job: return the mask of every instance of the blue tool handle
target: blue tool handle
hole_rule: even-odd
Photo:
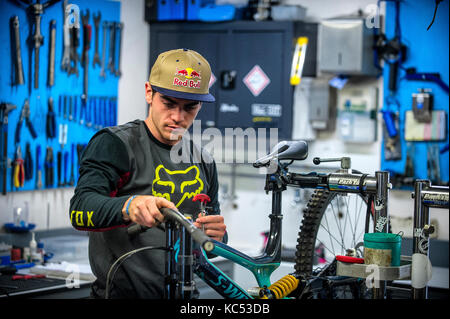
[[[383,117],[385,124],[389,137],[391,137],[392,138],[397,136],[398,132],[396,128],[394,119],[392,115],[392,112],[388,111],[381,111],[383,115]]]
[[[41,147],[42,146],[38,145],[36,151],[36,155],[37,169],[40,170],[41,170],[41,164],[40,160],[41,152]]]
[[[37,137],[37,134],[33,126],[31,121],[29,120],[27,120],[26,124],[29,129],[30,133],[34,139],[35,138]]]
[[[77,105],[78,97],[75,97],[74,100],[74,106],[73,113],[74,121],[76,121],[77,117]]]

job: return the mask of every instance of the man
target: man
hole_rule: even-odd
[[[83,154],[80,167],[80,175],[74,195],[70,203],[70,220],[76,229],[89,231],[89,257],[92,270],[97,279],[92,286],[92,297],[105,297],[106,277],[113,263],[121,256],[129,251],[148,246],[160,247],[165,245],[165,233],[163,226],[157,226],[165,220],[159,209],[165,206],[196,217],[195,226],[203,227],[206,234],[216,240],[226,242],[226,228],[223,218],[219,213],[217,172],[215,162],[193,144],[186,143],[192,147],[174,148],[185,140],[181,134],[190,127],[202,106],[202,102],[213,102],[214,98],[209,92],[209,82],[211,74],[209,63],[197,52],[185,48],[161,53],[152,68],[149,81],[145,83],[145,97],[149,107],[148,117],[144,121],[138,120],[114,127],[105,128],[93,136]],[[164,251],[155,249],[142,251],[134,255],[121,265],[114,278],[109,296],[113,298],[162,298],[164,291]],[[200,193],[207,194],[211,199],[212,214],[198,217],[200,203],[192,201],[193,196]],[[132,222],[151,228],[135,237],[128,236],[127,228]],[[184,152],[184,161],[173,161],[173,156]]]

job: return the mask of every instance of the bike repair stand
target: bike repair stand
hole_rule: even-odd
[[[374,203],[375,205],[374,232],[382,232],[386,233],[389,231],[388,227],[389,223],[388,206],[389,189],[392,188],[389,178],[389,172],[385,171],[376,171],[375,176],[377,183],[377,191],[375,195]],[[373,287],[373,299],[384,299],[386,292],[386,281],[379,280],[379,288]]]
[[[428,295],[428,288],[426,284],[431,274],[431,263],[429,263],[429,236],[435,231],[435,227],[430,224],[429,207],[447,209],[449,208],[449,188],[441,186],[432,186],[430,180],[416,180],[414,184],[414,192],[411,194],[414,199],[414,215],[413,238],[413,244],[412,267],[411,273],[412,299],[427,299]]]
[[[346,264],[342,262],[337,262],[337,275],[344,276],[372,279],[372,299],[384,299],[386,295],[386,280],[400,279],[399,277],[405,277],[405,269],[401,267],[377,267],[377,274],[368,273],[370,265],[360,264]],[[375,171],[376,189],[374,195],[374,207],[375,211],[374,218],[374,232],[388,232],[389,222],[388,207],[389,191],[392,187],[389,178],[389,172],[383,171]],[[364,181],[364,175],[360,183],[359,190],[362,194],[366,193],[368,188]]]

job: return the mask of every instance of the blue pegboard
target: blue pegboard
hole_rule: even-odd
[[[403,68],[415,67],[418,72],[439,73],[442,80],[449,86],[449,34],[448,29],[449,1],[444,1],[439,4],[435,21],[431,28],[427,30],[433,16],[435,5],[435,1],[425,0],[402,0],[400,6],[401,42],[407,46],[406,60],[403,64]],[[384,145],[382,145],[382,169],[401,174],[405,171],[407,148],[407,144],[404,139],[405,110],[412,110],[412,94],[417,92],[421,88],[430,88],[434,97],[434,110],[445,110],[447,114],[447,136],[445,141],[439,142],[413,142],[415,151],[413,157],[415,173],[415,178],[426,179],[430,178],[427,173],[427,146],[435,144],[441,149],[448,145],[449,141],[448,133],[449,121],[448,111],[449,107],[449,94],[434,82],[411,81],[404,79],[405,71],[399,69],[399,80],[395,97],[400,104],[400,135],[402,154],[401,160],[385,160],[384,153]],[[393,38],[395,30],[395,1],[386,1],[386,35],[388,39]],[[443,183],[449,183],[449,155],[448,150],[440,155],[440,177]],[[389,93],[388,82],[390,68],[386,67],[383,71],[384,80],[384,100]]]
[[[83,91],[84,68],[79,64],[79,75],[69,75],[61,70],[61,63],[63,51],[63,27],[64,13],[62,0],[45,9],[41,22],[41,32],[44,38],[43,44],[40,48],[39,89],[34,89],[34,49],[31,57],[28,43],[30,34],[34,32],[33,21],[28,17],[25,9],[27,5],[19,5],[20,1],[6,0],[1,0],[0,17],[0,44],[0,71],[0,102],[12,103],[18,107],[9,114],[8,139],[8,151],[7,156],[10,162],[14,160],[17,146],[21,146],[23,156],[25,156],[26,143],[30,143],[33,162],[33,178],[24,182],[24,187],[18,188],[13,187],[12,178],[12,167],[7,168],[7,192],[37,189],[37,166],[36,159],[38,145],[41,149],[39,159],[42,166],[42,181],[45,187],[45,176],[44,163],[47,147],[52,147],[54,154],[54,182],[51,188],[58,187],[57,158],[57,152],[61,151],[63,155],[67,152],[69,157],[66,181],[70,179],[70,166],[72,162],[72,145],[86,144],[90,139],[101,127],[93,124],[89,128],[86,124],[89,118],[80,124],[81,98]],[[117,97],[119,77],[106,70],[106,78],[100,77],[100,66],[91,66],[94,54],[95,32],[93,14],[101,13],[98,49],[101,56],[102,51],[103,21],[120,22],[120,2],[101,0],[75,0],[68,2],[77,6],[82,13],[90,12],[89,23],[92,27],[91,47],[89,51],[88,108],[91,122],[101,122],[104,126],[115,125],[117,121]],[[14,85],[10,25],[10,18],[18,15],[20,26],[20,37],[25,84],[21,85]],[[47,76],[50,34],[50,22],[53,18],[56,22],[55,71],[55,84],[51,87],[47,87]],[[29,100],[32,123],[38,135],[34,139],[24,122],[20,132],[20,143],[16,144],[14,138],[21,111],[26,99]],[[54,110],[56,114],[56,137],[52,139],[46,137],[46,119],[48,107],[48,101],[51,96],[54,101]],[[77,109],[73,114],[74,119],[70,121],[64,115],[62,102],[64,96],[72,97],[74,106],[76,99]],[[67,124],[68,131],[66,144],[63,149],[59,142],[59,124]],[[75,150],[73,157],[75,177],[75,183],[78,176],[78,158]],[[80,42],[77,51],[81,58],[83,44],[83,32],[81,24],[80,35]],[[108,61],[109,34],[107,34],[106,58],[105,69]],[[100,100],[99,97],[105,97],[109,100]]]

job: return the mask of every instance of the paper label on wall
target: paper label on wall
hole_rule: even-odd
[[[239,108],[238,106],[234,104],[222,103],[219,108],[220,112],[226,113],[230,112],[234,113],[238,113],[239,112]]]
[[[255,65],[245,77],[244,76],[243,82],[255,97],[259,95],[269,84],[270,83],[270,79],[268,77],[260,67],[259,65]]]
[[[281,105],[277,104],[252,104],[251,107],[251,115],[254,116],[264,116],[277,117],[281,117],[282,113],[282,109]]]

